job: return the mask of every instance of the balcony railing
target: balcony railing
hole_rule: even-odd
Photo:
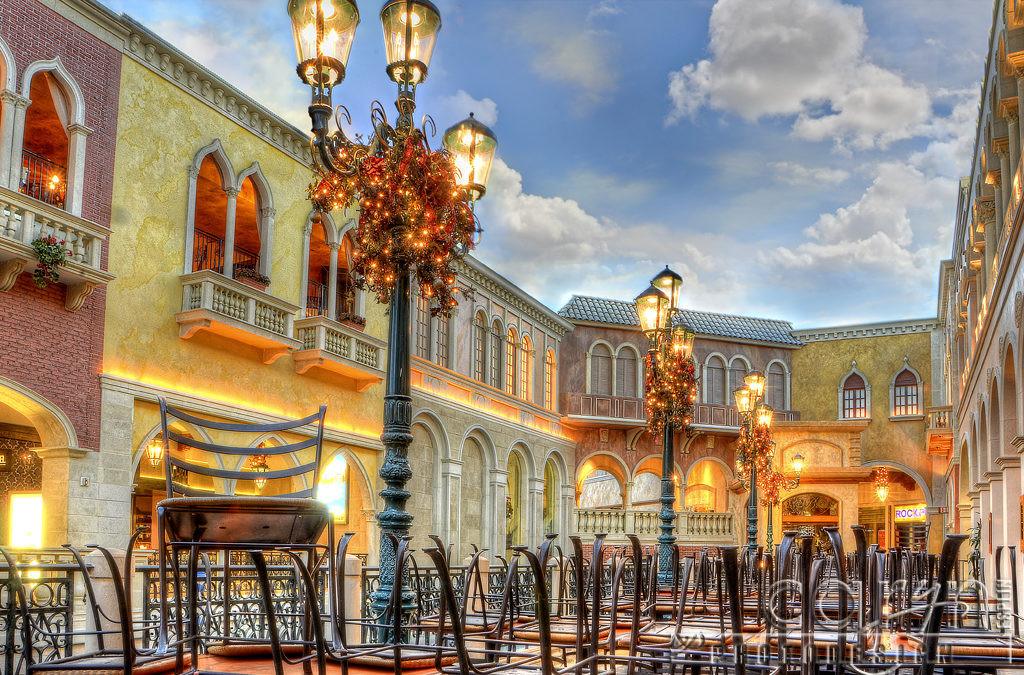
[[[22,193],[60,209],[64,209],[67,183],[67,171],[66,167],[27,150],[23,151],[21,180],[18,189]]]
[[[194,233],[193,246],[193,271],[210,270],[222,272],[224,268],[224,256],[225,244],[223,239],[197,228]],[[236,245],[233,250],[233,267],[250,267],[255,270],[259,270],[260,255]]]
[[[951,452],[953,443],[952,416],[952,406],[941,406],[939,407],[931,407],[926,409],[927,421],[927,447],[930,454],[946,456]]]
[[[610,540],[622,539],[627,534],[636,534],[643,540],[653,540],[660,532],[661,520],[658,511],[646,511],[615,509],[576,509],[576,533],[583,535],[592,535],[598,533],[608,533]],[[732,513],[704,512],[682,512],[676,514],[675,529],[678,543],[698,542],[703,543],[729,543],[735,541],[735,536]]]
[[[182,288],[182,311],[175,315],[182,339],[189,339],[204,330],[259,349],[263,363],[271,363],[282,355],[299,347],[301,343],[294,338],[294,317],[299,307],[210,270],[204,270],[181,276]]]
[[[295,335],[300,344],[299,350],[293,353],[296,372],[302,374],[312,368],[329,371],[355,380],[358,392],[381,381],[384,376],[384,357],[386,345],[384,341],[343,324],[321,316],[312,316],[295,321]]]
[[[578,422],[586,422],[586,418],[594,418],[602,424],[606,424],[608,420],[621,420],[625,423],[631,423],[637,420],[646,420],[643,399],[584,393],[580,392],[570,392],[563,395],[563,409],[568,416],[577,418]],[[735,406],[722,404],[699,403],[694,406],[693,424],[700,425],[730,427],[739,427],[741,423]],[[776,410],[774,419],[778,421],[792,421],[800,419],[797,411]]]
[[[9,290],[23,271],[28,271],[36,260],[32,247],[33,240],[51,235],[63,243],[70,254],[66,263],[58,269],[61,281],[68,289],[64,305],[71,311],[76,311],[96,286],[108,283],[114,277],[102,269],[102,244],[110,233],[110,229],[8,189],[0,188],[0,291]]]

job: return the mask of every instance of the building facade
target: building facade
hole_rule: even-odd
[[[1024,277],[1021,273],[1021,142],[1022,134],[1021,103],[1024,89],[1024,8],[1018,2],[998,1],[995,5],[984,73],[974,149],[968,173],[961,181],[954,225],[951,258],[940,265],[939,312],[946,329],[942,365],[950,402],[952,437],[946,463],[946,488],[956,509],[951,525],[960,531],[979,526],[988,579],[993,577],[992,558],[999,546],[1020,546],[1023,540],[1020,453],[1024,446],[1021,426],[1020,349],[1024,308]]]

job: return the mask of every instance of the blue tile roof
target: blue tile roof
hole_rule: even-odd
[[[748,317],[691,310],[680,310],[678,322],[687,324],[699,335],[744,339],[800,346],[802,342],[793,337],[791,324],[786,321]],[[574,295],[566,305],[559,311],[559,315],[570,320],[587,321],[627,326],[640,326],[634,303],[630,302],[586,296]]]

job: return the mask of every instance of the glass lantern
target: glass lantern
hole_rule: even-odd
[[[425,79],[437,36],[441,27],[440,14],[435,5],[427,0],[389,0],[382,8],[380,16],[384,34],[388,75],[395,82],[404,85],[417,85]]]

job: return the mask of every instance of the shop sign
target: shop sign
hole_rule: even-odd
[[[927,506],[924,504],[917,504],[913,505],[896,506],[895,511],[894,518],[896,522],[921,521],[925,521],[927,514]]]
[[[11,465],[13,461],[13,453],[9,450],[0,450],[0,472],[6,472],[11,470]]]

